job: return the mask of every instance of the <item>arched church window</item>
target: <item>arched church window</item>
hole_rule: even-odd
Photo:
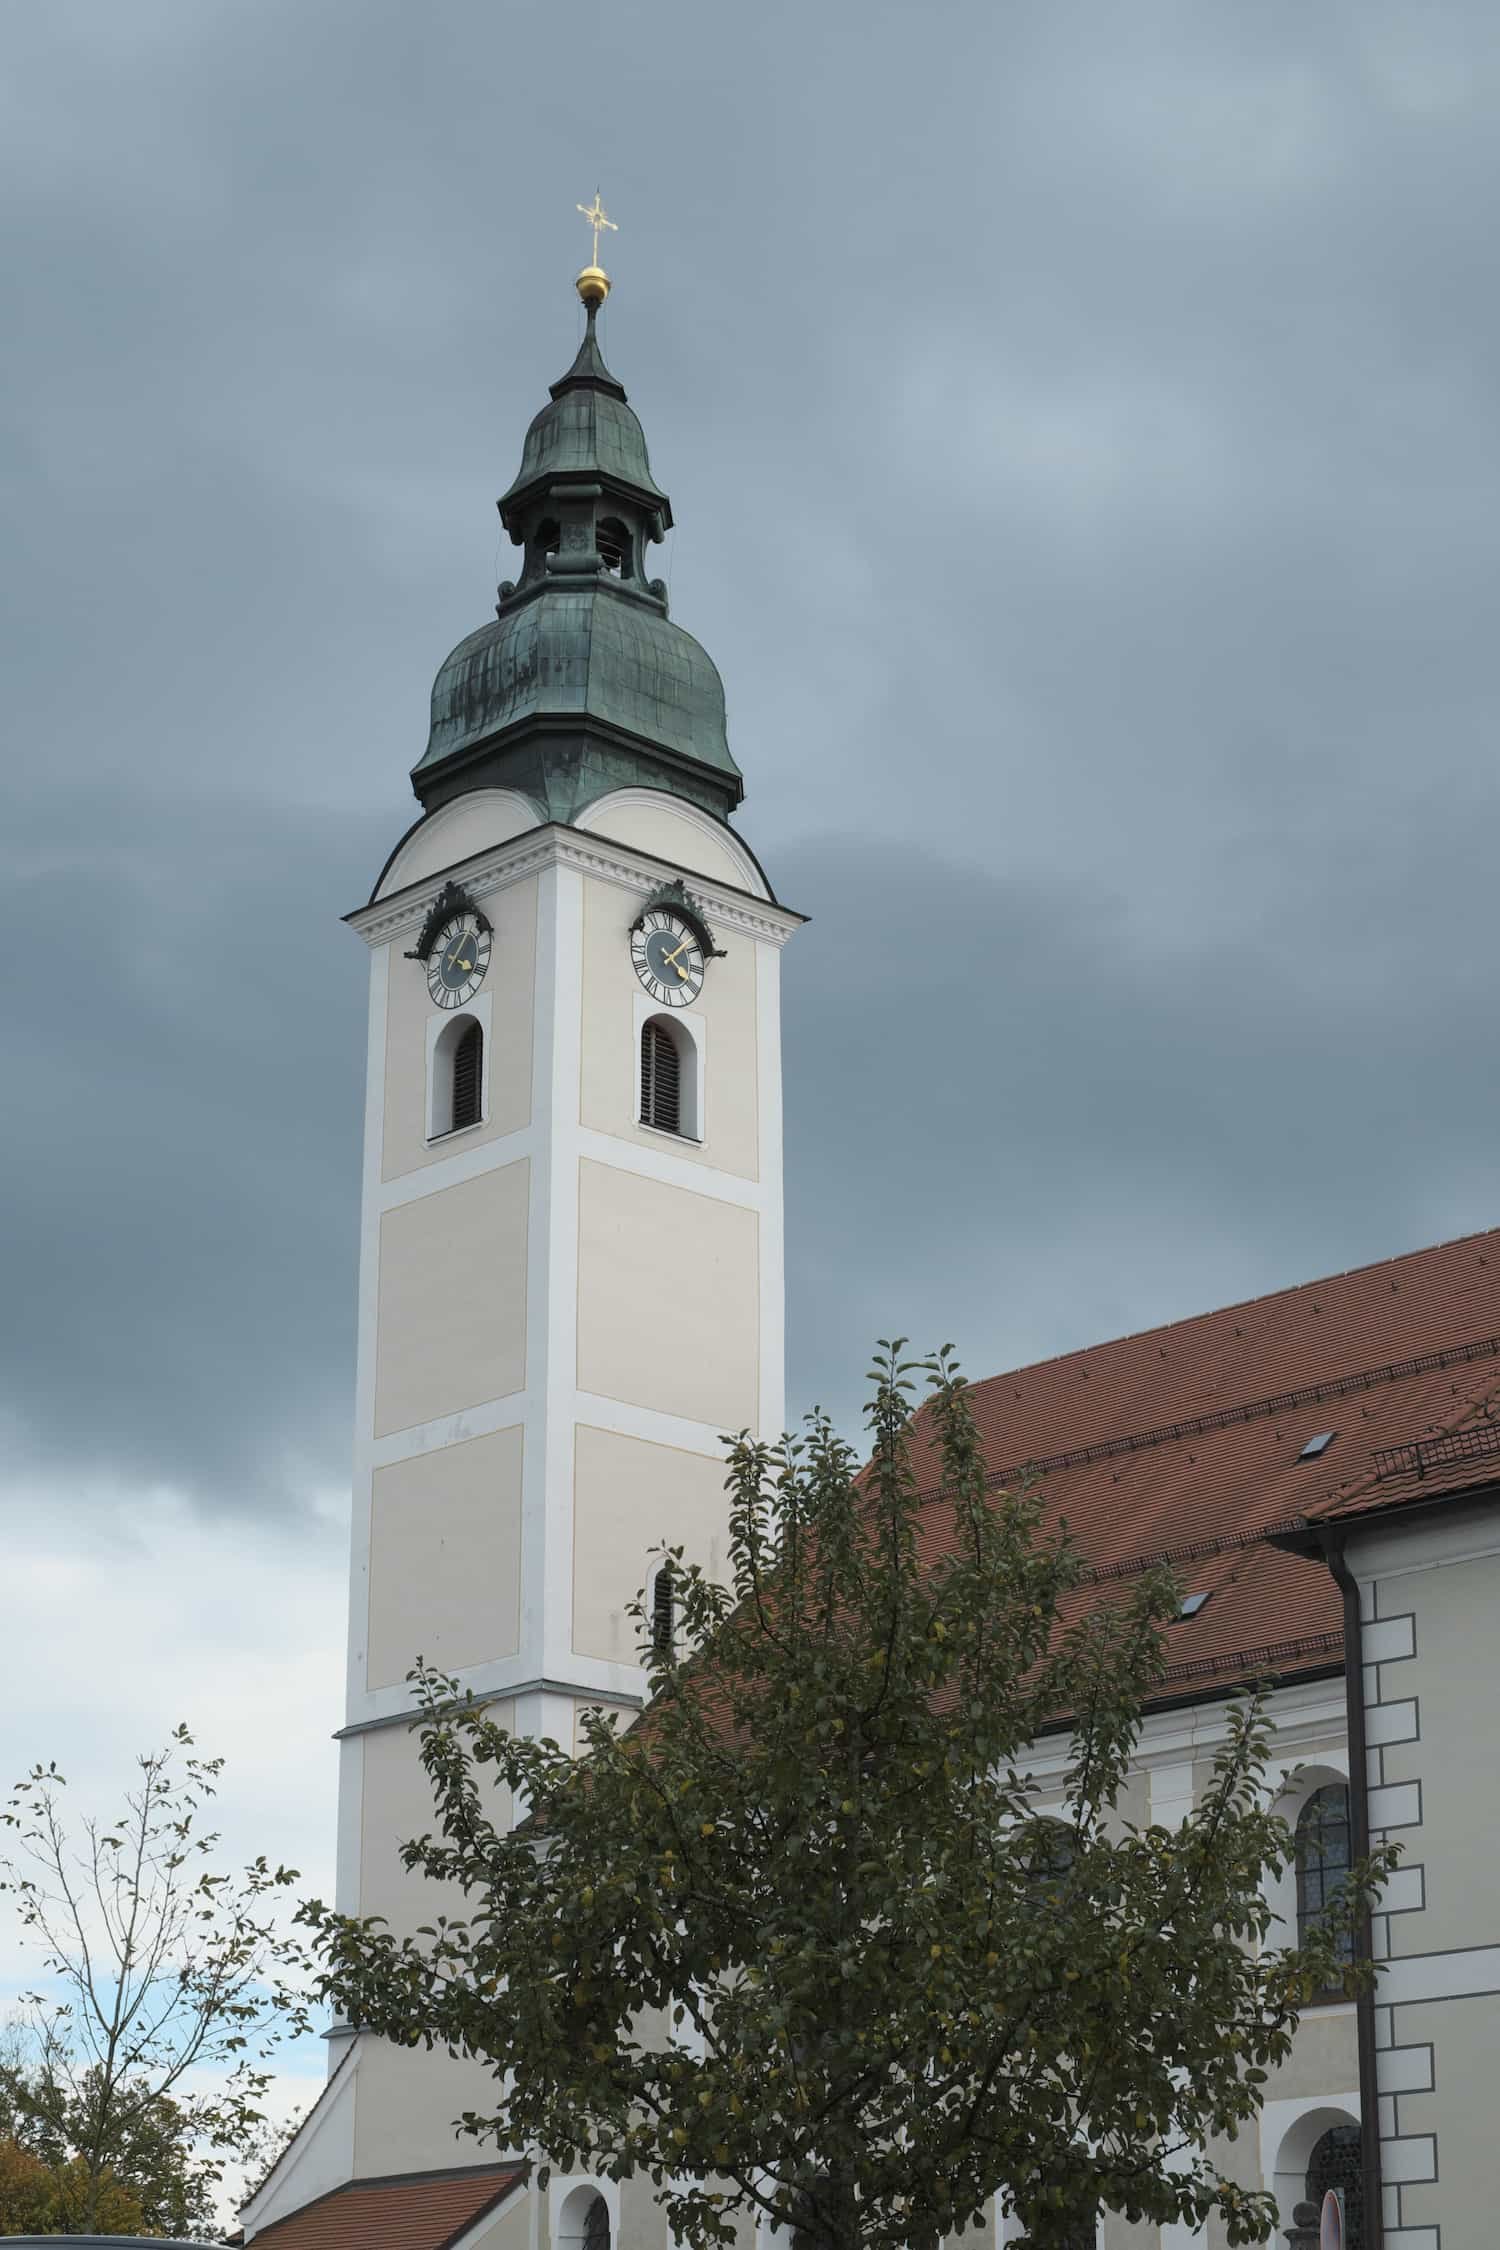
[[[1363,2187],[1360,2127],[1346,2124],[1327,2130],[1313,2148],[1306,2173],[1306,2200],[1319,2210],[1328,2190],[1338,2190],[1343,2200],[1345,2250],[1361,2250],[1364,2240],[1363,2217]]]
[[[682,1133],[682,1058],[673,1028],[659,1018],[652,1018],[643,1026],[641,1044],[641,1123],[659,1130],[677,1134]]]
[[[667,1559],[658,1569],[653,1582],[650,1615],[652,1648],[659,1657],[670,1659],[674,1653],[676,1633],[676,1587],[672,1563]]]
[[[630,536],[626,527],[619,519],[600,520],[596,527],[596,546],[607,572],[617,575],[628,575],[627,567],[630,555]]]
[[[610,2250],[610,2227],[608,2207],[603,2196],[596,2194],[590,2203],[585,2216],[582,2238],[582,2250]]]
[[[483,1031],[478,1021],[470,1021],[461,1032],[454,1048],[453,1063],[451,1130],[457,1131],[481,1121],[483,1046]]]
[[[1318,1925],[1343,1887],[1352,1861],[1348,1789],[1344,1783],[1329,1783],[1317,1789],[1304,1803],[1296,1821],[1295,1836],[1298,1936],[1301,1943]],[[1352,1959],[1352,1936],[1347,1932],[1339,1940],[1339,1960]]]
[[[428,1103],[429,1137],[433,1141],[481,1122],[484,1114],[484,1086],[485,1072],[484,1033],[480,1017],[466,1012],[443,1022],[430,1056]]]

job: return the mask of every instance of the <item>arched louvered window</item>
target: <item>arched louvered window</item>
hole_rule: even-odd
[[[676,1630],[676,1592],[673,1568],[670,1561],[664,1561],[657,1571],[652,1588],[651,1615],[652,1650],[660,1657],[670,1659],[674,1653]]]
[[[682,1063],[677,1043],[670,1028],[659,1019],[651,1019],[643,1026],[641,1046],[641,1123],[676,1135],[682,1133]]]
[[[1317,1789],[1302,1806],[1295,1825],[1295,1852],[1299,1943],[1317,1926],[1344,1885],[1352,1862],[1348,1789],[1344,1783],[1329,1783]],[[1351,1960],[1353,1952],[1352,1936],[1345,1932],[1339,1942],[1339,1959]]]
[[[1316,2144],[1309,2159],[1306,2176],[1306,2198],[1318,2210],[1330,2188],[1339,2192],[1343,2205],[1345,2250],[1361,2250],[1364,2240],[1361,2135],[1358,2125],[1332,2127]]]
[[[610,2250],[611,2233],[608,2208],[604,2198],[599,2195],[595,2195],[585,2215],[582,2239],[582,2250]]]
[[[609,518],[598,522],[596,526],[596,546],[607,572],[616,575],[628,575],[628,564],[630,552],[630,536],[624,524],[617,519]]]
[[[481,1122],[483,1051],[483,1031],[478,1021],[470,1021],[459,1036],[453,1053],[451,1130],[456,1131]]]

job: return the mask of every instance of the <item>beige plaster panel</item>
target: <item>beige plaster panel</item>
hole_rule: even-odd
[[[1116,2213],[1107,2213],[1104,2220],[1103,2233],[1104,2250],[1158,2250],[1159,2232],[1155,2225],[1144,2221],[1131,2222]]]
[[[590,1160],[579,1165],[578,1384],[585,1391],[706,1424],[726,1433],[757,1426],[759,1318],[758,1213]]]
[[[370,1689],[398,1684],[420,1655],[446,1671],[457,1671],[513,1654],[518,1650],[523,1431],[517,1426],[428,1452],[374,1471],[370,1549],[367,1684]]]
[[[1395,2043],[1399,2046],[1433,2044],[1434,2090],[1398,2096],[1397,2121],[1401,2135],[1436,2134],[1438,2180],[1402,2187],[1402,2223],[1408,2228],[1441,2227],[1444,2250],[1490,2250],[1496,2239],[1496,2090],[1500,2083],[1500,1996],[1484,1995],[1399,2008],[1395,2012]]]
[[[703,992],[685,1013],[701,1021],[705,1048],[701,1145],[644,1128],[639,1123],[640,1073],[634,1000],[641,989],[630,960],[630,925],[639,910],[639,899],[609,883],[584,882],[583,977],[580,1112],[584,1126],[749,1179],[758,1178],[758,1125],[757,942],[731,933],[725,939],[725,959],[708,962]]]
[[[1359,2085],[1356,2012],[1352,2002],[1309,2010],[1302,2016],[1288,2058],[1270,2071],[1264,2090],[1265,2100],[1308,2099]]]
[[[457,2060],[442,2049],[403,2049],[363,2034],[359,2044],[355,2123],[355,2176],[368,2177],[494,2162],[494,2146],[454,2132],[454,2122],[466,2109],[493,2115],[497,2101],[496,2081],[481,2063]]]
[[[492,2217],[462,2238],[463,2250],[529,2250],[533,2215],[532,2204],[537,2192],[529,2182],[523,2182],[510,2194]]]
[[[522,795],[509,790],[480,789],[451,800],[418,824],[395,854],[376,895],[382,898],[457,865],[460,861],[490,849],[539,825],[536,809]]]
[[[579,1654],[622,1663],[638,1662],[635,1628],[624,1607],[646,1583],[652,1550],[664,1543],[683,1546],[685,1557],[717,1579],[727,1574],[728,1501],[723,1460],[585,1426],[575,1432],[573,1647]]]
[[[408,940],[393,941],[389,951],[382,1176],[387,1181],[473,1146],[525,1129],[532,1119],[533,1027],[538,884],[532,877],[485,898],[484,907],[494,926],[491,962],[482,991],[491,995],[488,1067],[488,1115],[482,1124],[428,1143],[428,1024],[439,1013],[430,1000],[423,963],[403,958]]]
[[[380,1220],[376,1369],[375,1434],[379,1437],[517,1393],[524,1388],[529,1162],[523,1159],[389,1210]]]
[[[586,829],[741,890],[763,891],[748,849],[742,858],[729,834],[721,838],[678,807],[664,793],[654,802],[606,800],[588,809]]]
[[[1397,1832],[1408,1862],[1420,1862],[1425,1870],[1425,1910],[1389,1917],[1391,1951],[1395,1956],[1500,1943],[1500,1890],[1495,1877],[1494,1842],[1500,1831],[1500,1762],[1486,1748],[1490,1729],[1476,1698],[1475,1651],[1490,1647],[1500,1606],[1500,1557],[1490,1556],[1381,1582],[1380,1615],[1414,1614],[1415,1658],[1383,1669],[1384,1694],[1417,1697],[1421,1740],[1386,1747],[1382,1775],[1387,1784],[1421,1780],[1421,1827]]]
[[[460,1915],[465,1911],[456,1894],[400,1864],[401,1845],[436,1828],[437,1818],[430,1785],[419,1759],[419,1735],[403,1726],[373,1729],[361,1738],[363,1766],[362,1778],[360,1916],[384,1918],[395,1933],[411,1934],[441,1913]],[[486,1808],[501,1825],[510,1825],[509,1791],[483,1781]],[[507,1730],[514,1722],[514,1706],[507,1702],[488,1706],[485,1715]]]
[[[620,2188],[618,2250],[672,2250],[672,2241],[665,2214],[656,2200],[651,2181],[643,2175],[622,2182]]]

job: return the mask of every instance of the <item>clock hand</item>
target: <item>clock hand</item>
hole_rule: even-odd
[[[665,963],[675,965],[680,955],[687,950],[692,942],[690,938],[683,940],[673,951],[662,955]],[[679,970],[680,977],[685,973]]]

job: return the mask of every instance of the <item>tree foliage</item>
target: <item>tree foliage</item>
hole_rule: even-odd
[[[1195,2226],[1216,2211],[1232,2244],[1265,2238],[1275,2205],[1226,2176],[1213,2151],[1250,2122],[1308,1998],[1360,1975],[1338,1960],[1339,1935],[1366,1907],[1389,1861],[1357,1869],[1336,1908],[1300,1949],[1278,1945],[1262,1883],[1290,1862],[1292,1837],[1268,1809],[1266,1712],[1253,1696],[1231,1710],[1209,1787],[1180,1828],[1125,1819],[1125,1783],[1180,1588],[1160,1572],[1083,1599],[1081,1559],[1032,1488],[989,1490],[963,1381],[946,1353],[931,1365],[925,1425],[942,1458],[941,1493],[920,1494],[912,1458],[912,1366],[884,1346],[869,1414],[872,1454],[865,1471],[823,1418],[774,1449],[742,1438],[730,1457],[732,1586],[716,1586],[674,1554],[680,1630],[669,1648],[635,1605],[654,1697],[633,1730],[592,1714],[580,1763],[551,1743],[513,1739],[423,1666],[421,1754],[434,1791],[438,1827],[403,1852],[453,1910],[411,1937],[308,1906],[329,1999],[352,2020],[399,2042],[440,2044],[493,2065],[498,2101],[465,2128],[558,2167],[650,2176],[677,2237],[700,2247],[728,2240],[732,2214],[769,2214],[814,2250],[910,2250],[972,2223],[999,2193],[1037,2250],[1092,2240],[1097,2210]],[[1043,1806],[1027,1759],[1062,1720],[1068,1756],[1060,1794]],[[497,1776],[531,1812],[515,1830],[491,1816]]]
[[[228,2162],[254,2153],[265,2132],[262,2105],[273,2048],[307,2023],[295,1979],[304,1957],[278,1909],[297,1873],[259,1859],[238,1874],[216,1866],[219,1835],[204,1825],[224,1762],[198,1757],[188,1730],[178,1727],[165,1747],[138,1759],[138,1779],[112,1822],[84,1816],[73,1842],[64,1815],[66,1782],[54,1766],[36,1767],[14,1790],[0,1820],[13,1837],[0,1863],[0,1883],[42,1956],[43,1989],[23,1995],[18,2047],[0,2062],[0,2129],[8,2136],[18,2196],[39,2164],[52,2182],[53,2214],[64,2223],[32,2231],[100,2232],[123,2231],[190,2233],[212,2218],[212,2191]]]

